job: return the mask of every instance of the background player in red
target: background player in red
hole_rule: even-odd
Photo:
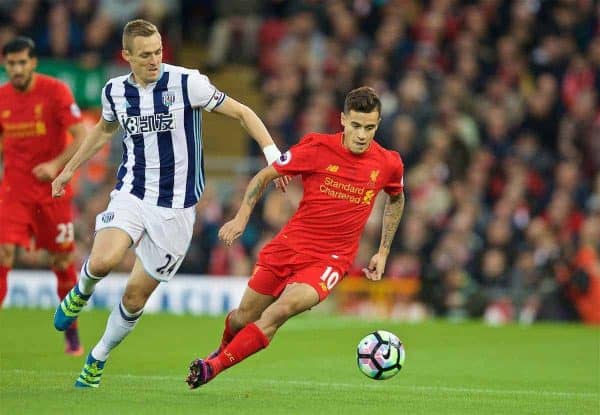
[[[68,86],[55,78],[35,73],[37,62],[34,43],[30,38],[18,37],[3,46],[2,54],[9,82],[0,86],[0,146],[3,162],[3,175],[0,185],[0,306],[7,294],[7,275],[14,262],[16,244],[30,249],[31,238],[35,238],[35,247],[47,250],[51,267],[57,277],[57,292],[62,299],[76,282],[76,274],[73,262],[74,238],[71,205],[71,190],[67,191],[67,198],[52,199],[51,182],[74,153],[85,133],[80,111]],[[66,344],[65,353],[81,356],[83,350],[79,342],[77,326],[73,325],[65,332]],[[67,144],[67,130],[75,140]]]
[[[191,363],[187,382],[191,389],[208,382],[223,370],[234,365],[267,346],[279,328],[291,317],[309,309],[325,299],[338,282],[342,279],[355,257],[360,237],[379,191],[384,190],[389,196],[384,209],[382,236],[378,252],[371,258],[368,268],[362,270],[370,280],[379,280],[384,270],[391,244],[404,209],[403,176],[403,164],[398,153],[384,149],[373,140],[381,118],[381,102],[372,88],[362,87],[352,91],[347,95],[341,117],[343,132],[331,135],[311,133],[307,135],[274,163],[260,171],[249,183],[241,206],[234,219],[224,225],[218,235],[228,246],[243,233],[255,204],[270,181],[280,176],[301,175],[304,189],[303,197],[296,213],[273,240],[263,248],[239,307],[228,314],[220,347],[207,359],[196,359]]]

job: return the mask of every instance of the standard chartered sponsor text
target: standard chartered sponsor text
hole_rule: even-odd
[[[365,193],[365,188],[355,186],[349,183],[344,183],[327,176],[324,180],[319,189],[321,192],[326,194],[331,197],[349,201],[350,203],[360,204],[362,200],[361,196]]]

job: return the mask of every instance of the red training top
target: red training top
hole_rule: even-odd
[[[36,165],[56,158],[67,147],[67,129],[72,125],[82,121],[81,113],[68,86],[55,78],[40,74],[34,74],[33,84],[29,90],[24,92],[17,90],[10,82],[0,86],[0,133],[3,143],[4,176],[1,184],[2,190],[9,192],[12,197],[29,200],[43,201],[52,199],[51,190],[51,182],[41,182],[33,175],[32,170]],[[71,196],[71,190],[68,185],[66,196]]]

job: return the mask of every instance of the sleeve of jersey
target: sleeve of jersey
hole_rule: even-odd
[[[74,124],[81,122],[82,118],[81,112],[73,97],[71,90],[63,83],[57,83],[56,100],[56,108],[55,108],[57,116],[61,125],[67,128]]]
[[[212,85],[207,76],[201,75],[198,71],[194,71],[189,75],[188,84],[188,94],[191,106],[193,107],[199,107],[210,112],[223,103],[226,96],[225,94]]]
[[[105,121],[110,122],[115,122],[117,119],[116,110],[112,96],[111,97],[110,92],[113,84],[109,83],[104,86],[101,94],[102,112],[102,116]]]
[[[299,143],[293,146],[287,151],[281,154],[281,155],[272,165],[280,175],[286,175],[293,176],[315,170],[315,163],[317,155],[315,142],[308,137],[307,137],[302,139]]]
[[[394,158],[392,164],[392,173],[389,181],[385,187],[384,186],[384,191],[388,194],[394,196],[399,194],[403,192],[403,187],[404,185],[403,180],[403,176],[404,170],[403,163],[398,153],[394,153]]]

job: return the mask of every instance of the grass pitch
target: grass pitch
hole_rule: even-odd
[[[52,328],[52,310],[0,310],[0,414],[162,414],[386,414],[600,414],[600,340],[598,328],[570,325],[513,326],[494,328],[477,323],[455,324],[440,322],[410,325],[387,321],[366,321],[350,318],[306,315],[290,320],[267,349],[225,372],[212,382],[194,391],[188,390],[184,382],[188,364],[195,355],[204,356],[218,344],[222,328],[222,318],[163,315],[145,315],[134,332],[112,354],[107,364],[100,389],[94,390],[74,389],[73,384],[85,359],[63,355],[63,336]],[[377,328],[395,332],[404,342],[407,354],[405,366],[398,376],[386,381],[373,381],[362,375],[355,365],[355,346],[362,336]],[[103,332],[108,312],[93,311],[82,314],[80,325],[86,353]]]

